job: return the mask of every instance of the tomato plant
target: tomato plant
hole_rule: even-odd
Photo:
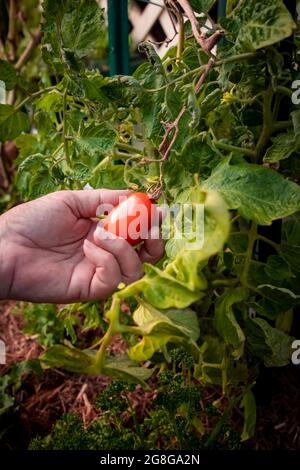
[[[300,126],[300,107],[292,102],[292,86],[299,77],[299,27],[293,10],[287,8],[282,0],[229,0],[225,17],[214,23],[208,13],[215,0],[180,0],[172,2],[176,16],[188,20],[179,22],[179,42],[160,59],[150,42],[139,45],[147,60],[130,76],[104,77],[98,70],[87,67],[87,59],[104,27],[102,10],[94,0],[45,0],[43,4],[42,44],[41,51],[49,79],[34,85],[22,80],[22,73],[7,60],[0,61],[0,76],[8,88],[16,88],[16,104],[0,104],[0,141],[14,139],[19,150],[16,188],[23,199],[27,200],[62,188],[83,189],[87,183],[95,188],[126,188],[151,194],[159,203],[204,204],[204,245],[195,251],[188,237],[170,238],[166,244],[166,259],[158,266],[145,265],[145,274],[142,279],[116,292],[108,302],[104,315],[106,331],[97,350],[92,346],[83,350],[76,346],[76,334],[72,338],[73,345],[54,344],[42,354],[41,360],[44,367],[62,367],[72,372],[108,375],[147,386],[147,380],[159,370],[152,360],[156,352],[162,353],[162,369],[170,363],[170,347],[177,343],[193,357],[190,376],[201,385],[220,385],[222,397],[229,398],[228,414],[234,405],[243,409],[245,419],[242,441],[252,436],[255,428],[255,399],[252,391],[260,364],[270,367],[285,366],[290,362],[294,311],[299,304],[300,204],[299,176]],[[108,348],[114,335],[120,333],[130,339],[127,354],[121,357],[110,354]],[[120,311],[124,299],[131,307],[130,321],[124,322]],[[72,305],[62,311],[72,330]],[[100,318],[93,314],[92,324],[101,324]],[[198,31],[208,21],[205,34]]]

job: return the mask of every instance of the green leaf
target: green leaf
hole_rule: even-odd
[[[202,94],[200,94],[198,101],[200,106],[201,114],[204,118],[208,113],[216,108],[220,105],[222,94],[221,89],[217,88],[210,92],[211,93],[206,94],[206,90],[204,87]]]
[[[242,163],[243,164],[230,165],[230,158],[227,158],[219,165],[208,179],[203,184],[203,189],[215,189],[224,197],[229,209],[238,209],[240,215],[261,225],[270,225],[272,221],[292,214],[300,209],[300,190],[299,186],[283,177],[282,175],[272,170],[254,164]]]
[[[282,227],[282,242],[280,246],[280,252],[283,258],[287,261],[291,268],[294,273],[300,273],[300,214],[299,212],[283,220]]]
[[[54,345],[48,349],[40,356],[40,360],[43,366],[47,368],[59,367],[71,372],[74,372],[82,374],[96,374],[96,371],[94,370],[95,360],[93,356],[79,349],[75,348],[68,347],[63,345]]]
[[[11,63],[5,60],[0,59],[0,80],[2,80],[5,84],[6,90],[12,90],[15,86],[17,84],[18,78],[15,69]]]
[[[35,104],[36,104],[37,109],[41,109],[49,113],[52,112],[56,113],[57,112],[62,111],[63,107],[63,98],[62,94],[54,90],[54,91],[48,93],[43,96],[37,100]]]
[[[282,240],[287,244],[300,247],[300,212],[298,212],[286,218],[282,221]]]
[[[141,367],[137,367],[136,363],[128,358],[127,356],[118,356],[120,357],[107,358],[104,365],[103,372],[105,374],[118,379],[122,379],[130,382],[137,383],[141,384],[144,388],[149,388],[145,381],[151,377],[153,370]]]
[[[166,252],[171,259],[177,258],[174,262],[175,271],[178,271],[175,264],[181,264],[181,269],[178,270],[182,272],[182,266],[187,264],[187,275],[190,270],[189,280],[193,279],[193,271],[197,270],[197,265],[201,261],[207,260],[211,256],[221,250],[228,236],[230,224],[229,219],[229,214],[223,199],[216,191],[204,191],[202,187],[197,186],[193,186],[181,192],[176,201],[180,204],[188,204],[188,208],[194,205],[200,209],[199,205],[203,205],[204,217],[193,215],[193,220],[188,220],[188,214],[185,215],[184,226],[184,232],[180,232],[182,225],[182,212],[179,212],[176,218],[177,227],[179,227],[180,239],[172,238],[166,243]],[[188,279],[185,277],[180,279],[194,289],[193,284],[189,283]],[[186,250],[191,250],[190,254],[186,254]],[[195,237],[196,233],[199,241]],[[181,250],[185,250],[181,255]],[[171,267],[167,268],[171,271]]]
[[[299,149],[300,141],[300,110],[298,109],[292,112],[291,111],[291,116],[293,125],[295,138]]]
[[[19,151],[18,162],[31,155],[40,153],[41,154],[44,149],[45,145],[45,142],[39,140],[39,136],[36,134],[20,134],[15,140],[16,146],[18,147]]]
[[[178,310],[174,309],[169,309],[162,312],[156,309],[149,304],[143,303],[134,311],[133,318],[135,322],[143,331],[147,335],[164,333],[185,336],[194,341],[198,339],[200,332],[196,313],[190,309],[182,309]]]
[[[107,84],[107,80],[101,75],[89,75],[85,78],[81,78],[80,83],[83,89],[86,98],[94,102],[98,102],[103,104],[108,105],[110,101],[106,94],[100,89]]]
[[[245,340],[245,336],[239,324],[236,319],[233,308],[233,305],[246,300],[249,294],[246,288],[239,287],[234,289],[226,289],[224,293],[217,299],[215,306],[215,312],[214,325],[219,335],[224,339],[225,343],[231,345],[234,349],[234,356],[238,357],[242,355]]]
[[[283,306],[269,298],[263,297],[263,298],[256,302],[250,303],[249,306],[258,314],[272,321],[275,321],[283,310]],[[285,311],[288,307],[286,309],[286,304],[284,307]]]
[[[243,429],[241,437],[241,441],[243,442],[249,439],[254,436],[256,424],[256,405],[255,398],[252,391],[248,390],[243,397],[241,402],[241,406],[244,410],[244,422]]]
[[[225,343],[215,336],[206,335],[200,349],[201,353],[201,358],[199,363],[195,365],[194,371],[194,375],[196,379],[203,383],[216,384],[222,384],[222,373],[221,368],[214,367],[217,365],[221,365],[224,361],[224,358],[226,354],[226,347]],[[203,367],[203,361],[206,364]],[[212,367],[208,366],[212,363]]]
[[[283,258],[288,262],[291,267],[292,270],[297,273],[300,273],[300,246],[286,244],[282,242],[280,250]]]
[[[69,2],[64,0],[43,0],[43,13],[44,17],[43,30],[45,32],[55,32],[57,23],[62,17],[65,11],[66,7],[69,7]]]
[[[141,120],[146,138],[156,138],[162,134],[163,130],[161,122],[161,109],[164,98],[164,90],[155,93],[145,92],[143,95],[140,102],[140,112]],[[157,72],[151,64],[143,63],[134,73],[134,78],[139,81],[141,86],[147,89],[155,89],[164,85],[166,81],[165,77]]]
[[[57,188],[57,184],[50,173],[46,161],[45,155],[38,153],[37,154],[31,155],[22,160],[19,166],[17,174],[17,186],[23,197],[28,198],[35,198],[53,191]]]
[[[141,304],[134,313],[133,318],[135,322],[139,327],[143,335],[143,339],[129,350],[129,357],[137,362],[141,361],[145,361],[151,358],[154,353],[171,341],[189,343],[198,339],[200,332],[196,313],[189,309],[181,310],[169,310],[161,312],[147,304]]]
[[[248,319],[246,323],[246,335],[249,346],[252,353],[261,359],[267,367],[280,367],[289,364],[292,352],[291,345],[294,339],[279,330],[270,326],[264,319],[258,318]]]
[[[63,46],[75,52],[79,58],[85,57],[94,50],[95,43],[101,34],[104,23],[103,11],[97,3],[93,0],[85,0],[81,2],[72,3],[72,11],[64,14],[61,24],[61,30],[63,41]]]
[[[296,27],[292,17],[282,0],[264,0],[263,2],[254,0],[242,0],[234,11],[234,16],[239,22],[238,34],[236,39],[238,47],[245,51],[253,51],[276,43],[290,36]]]
[[[190,2],[189,2],[193,9],[198,13],[204,13],[209,12],[209,11],[212,7],[216,1],[217,0],[190,0]]]
[[[28,116],[26,113],[19,111],[15,111],[13,106],[10,105],[0,104],[0,141],[12,140],[18,136],[21,132],[25,132],[29,130],[30,124]]]
[[[7,389],[8,387],[12,388],[16,392],[22,385],[22,379],[25,374],[34,373],[41,377],[42,371],[39,360],[37,359],[31,359],[17,362],[12,366],[8,373],[0,377],[0,416],[13,406],[15,402],[15,398],[9,394],[8,395]],[[0,436],[1,438],[1,431]]]
[[[100,168],[94,172],[92,177],[89,182],[93,188],[98,188],[119,189],[126,189],[127,185],[124,181],[124,165],[116,165],[110,164]]]
[[[193,185],[193,181],[192,176],[179,160],[174,158],[171,154],[171,158],[165,162],[164,169],[164,178],[165,184],[173,198],[176,198],[179,193],[185,188],[187,188]]]
[[[272,139],[273,145],[269,147],[263,159],[264,163],[275,163],[281,160],[287,159],[290,155],[298,149],[298,146],[296,142],[295,137],[293,132],[287,132],[278,135]]]
[[[208,177],[220,161],[220,158],[211,148],[201,137],[197,135],[189,138],[186,142],[182,150],[182,153],[177,155],[177,157],[185,168],[186,168],[192,173],[199,173],[201,177]]]
[[[189,289],[184,282],[179,281],[167,273],[149,264],[145,264],[145,271],[146,275],[144,278],[145,284],[142,291],[144,297],[147,302],[158,308],[166,309],[167,308],[185,308],[197,300],[200,300],[205,295],[203,291],[194,291]],[[208,285],[204,281],[203,286],[203,290]]]
[[[36,154],[30,155],[23,160],[22,161],[19,166],[18,170],[20,173],[25,172],[30,172],[34,173],[35,172],[42,168],[40,167],[45,167],[45,163],[46,159],[45,155],[38,153]]]
[[[80,137],[76,139],[75,143],[80,152],[84,152],[91,156],[101,155],[112,149],[116,144],[118,140],[118,134],[110,124],[103,122],[102,124],[96,125],[92,124],[85,128]]]
[[[145,276],[140,280],[128,286],[124,289],[120,291],[120,295],[124,298],[142,294],[143,298],[150,304],[159,309],[178,308],[185,308],[197,300],[201,299],[206,294],[200,290],[195,292],[187,288],[185,284],[176,280],[174,277],[156,267],[149,264],[145,263]]]
[[[35,172],[32,176],[30,180],[28,196],[29,198],[34,199],[59,189],[59,184],[54,180],[53,175],[50,174],[49,169],[45,167]]]
[[[289,299],[288,300],[297,302],[300,297],[300,295],[298,295],[293,292],[289,289],[268,284],[263,284],[256,287],[264,291],[267,290],[274,291],[269,294],[270,297],[273,296],[273,299],[276,300],[276,294],[278,295],[280,300],[282,300],[283,296],[289,297]]]
[[[292,274],[288,262],[286,261],[281,257],[277,255],[272,255],[268,257],[267,263],[265,267],[265,271],[268,276],[273,279],[280,281],[283,279],[287,279],[292,276]]]

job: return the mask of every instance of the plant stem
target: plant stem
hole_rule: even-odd
[[[7,39],[11,47],[9,60],[13,61],[15,60],[16,42],[16,23],[17,13],[16,4],[17,6],[16,0],[10,0],[9,3],[9,23],[8,30]]]
[[[189,71],[177,78],[169,82],[161,87],[154,89],[144,89],[144,91],[152,93],[153,92],[158,92],[164,90],[170,86],[186,78],[195,74],[198,74],[205,70],[206,66],[207,65],[202,65],[190,71]],[[254,53],[241,53],[243,54],[238,54],[234,56],[219,60],[215,62],[213,67],[215,67],[234,62],[242,60],[246,60],[252,58],[253,58],[257,55]]]
[[[66,161],[69,167],[70,165],[69,145],[69,144],[67,136],[67,93],[67,87],[64,92],[63,99],[63,136],[65,155]]]
[[[184,43],[185,39],[184,30],[184,23],[183,18],[180,12],[178,10],[178,12],[176,15],[178,21],[179,29],[179,36],[177,46],[176,59],[179,60],[181,59],[181,56],[184,49]]]
[[[111,161],[113,157],[110,155],[108,156],[107,156],[102,160],[93,168],[92,173],[93,174],[94,174],[100,169],[103,167],[104,167]]]
[[[95,361],[95,367],[99,374],[101,374],[103,370],[105,359],[106,354],[106,350],[112,338],[115,333],[112,323],[110,323],[109,327],[103,338],[99,349],[96,354]]]
[[[277,86],[275,91],[288,96],[291,97],[293,92],[290,88],[283,86]]]
[[[264,94],[263,109],[263,126],[262,131],[257,144],[255,154],[253,161],[256,163],[260,163],[264,154],[267,145],[271,134],[272,126],[272,109],[271,109],[273,94],[273,90],[271,84],[267,89]]]
[[[280,252],[280,245],[269,239],[257,233],[255,238],[258,240],[260,240],[268,244],[273,247],[275,251]]]
[[[32,99],[36,98],[42,95],[43,94],[53,90],[56,89],[56,86],[51,86],[49,87],[48,87],[33,93],[29,96],[24,99],[17,105],[14,108],[13,114],[23,107],[26,103]]]
[[[52,155],[52,158],[54,158],[60,151],[63,147],[64,145],[62,142],[55,150]]]
[[[217,141],[213,141],[214,145],[218,148],[232,152],[239,152],[244,154],[250,157],[254,157],[255,156],[255,152],[252,150],[245,148],[232,145],[224,143]]]
[[[257,238],[257,225],[253,222],[251,222],[251,226],[249,231],[248,234],[248,245],[247,250],[245,256],[244,266],[243,269],[240,279],[241,279],[241,283],[244,287],[248,287],[248,276],[250,265],[252,258],[254,244]]]
[[[110,309],[107,313],[106,316],[110,321],[108,329],[103,338],[99,349],[96,354],[95,361],[95,368],[99,374],[103,371],[106,353],[106,350],[113,336],[118,329],[119,324],[119,320],[120,306],[121,300],[115,295],[113,297],[112,304]]]
[[[204,445],[205,447],[209,447],[214,441],[220,432],[224,423],[225,423],[230,416],[235,405],[241,398],[240,396],[231,400],[228,407],[224,412],[222,417],[219,420],[214,428],[210,434],[210,435]]]
[[[271,133],[273,133],[280,130],[288,129],[293,127],[293,124],[291,120],[287,121],[278,121],[274,123],[273,123],[271,131]]]
[[[124,160],[137,160],[135,159],[141,160],[142,156],[141,154],[130,154],[116,151],[113,153],[113,157],[116,158]]]
[[[18,60],[15,66],[15,70],[20,70],[22,67],[26,62],[30,56],[32,52],[39,43],[41,39],[42,35],[40,28],[38,28],[36,32],[32,35],[31,39],[27,46]]]
[[[237,284],[238,284],[239,280],[237,279],[216,279],[212,281],[211,285],[214,287],[220,287],[233,286]]]
[[[122,150],[126,151],[130,153],[137,154],[143,154],[143,150],[128,144],[119,142],[116,145],[116,147]]]
[[[199,78],[195,86],[195,92],[196,94],[199,93],[202,86],[206,78],[210,71],[213,67],[215,62],[215,58],[211,57],[206,65],[206,66],[202,73],[201,73]]]

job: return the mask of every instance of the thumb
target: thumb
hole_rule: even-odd
[[[131,193],[127,190],[125,190],[94,189],[96,190],[78,190],[72,191],[74,206],[71,208],[76,211],[78,217],[82,217],[87,218],[95,217],[98,210],[99,206],[104,205],[110,205],[114,206],[119,203],[119,199]]]

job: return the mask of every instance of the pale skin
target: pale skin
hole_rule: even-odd
[[[125,240],[121,238],[108,239],[97,229],[96,212],[100,204],[118,204],[120,196],[128,195],[127,191],[101,190],[61,191],[52,193],[30,202],[22,204],[8,211],[0,217],[0,299],[9,299],[48,303],[68,303],[80,301],[103,299],[109,296],[121,282],[128,284],[134,282],[143,275],[143,262],[156,263],[164,253],[164,242],[158,239],[146,239],[138,252]]]

